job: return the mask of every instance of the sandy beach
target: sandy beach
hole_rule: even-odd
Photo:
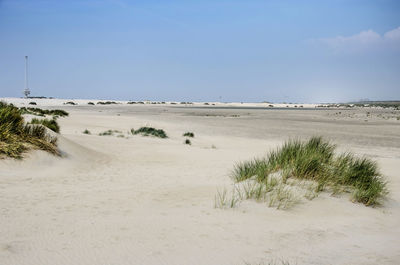
[[[3,98],[21,108],[34,100],[40,108],[67,110],[70,116],[58,119],[61,129],[58,139],[61,158],[42,151],[28,151],[22,160],[0,159],[0,265],[52,265],[169,264],[213,264],[217,265],[264,264],[283,261],[289,264],[361,264],[366,265],[400,264],[400,119],[400,111],[376,108],[315,108],[317,104],[299,104],[303,108],[274,103],[269,109],[269,103],[223,104],[136,104],[88,105],[89,100],[31,99]],[[370,207],[352,202],[347,193],[334,196],[325,191],[312,201],[303,201],[288,210],[279,210],[251,200],[244,201],[234,209],[214,209],[214,196],[218,190],[233,186],[229,175],[235,163],[261,156],[281,145],[285,140],[297,137],[303,139],[319,134],[337,144],[340,151],[347,151],[376,160],[388,183],[389,195],[382,206]],[[170,138],[162,139],[129,134],[131,128],[137,129],[143,125],[164,129]],[[189,131],[195,134],[191,145],[185,145],[182,134]],[[97,135],[108,130],[118,130],[116,134],[108,136]],[[68,101],[77,102],[75,106],[63,105]],[[91,135],[82,132],[87,129]]]

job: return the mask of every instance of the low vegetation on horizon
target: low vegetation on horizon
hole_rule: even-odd
[[[72,101],[69,101],[62,104],[66,105],[78,105],[78,104]]]
[[[119,104],[117,102],[113,101],[108,101],[102,102],[100,101],[96,103],[99,105],[106,105]]]
[[[287,208],[294,204],[300,199],[299,195],[310,200],[318,196],[320,192],[328,189],[334,194],[345,192],[351,193],[352,200],[370,206],[379,205],[387,193],[386,182],[379,171],[376,162],[364,157],[360,158],[350,153],[335,154],[336,146],[320,137],[313,137],[307,141],[293,140],[285,142],[283,146],[269,153],[266,158],[256,159],[240,163],[235,166],[231,176],[236,184],[231,198],[227,196],[226,191],[218,192],[215,199],[215,206],[220,208],[229,207],[235,207],[238,202],[243,199],[253,199],[266,202],[272,207]]]
[[[99,133],[99,136],[110,136],[115,134],[113,133],[122,133],[121,131],[117,130],[110,130],[112,129]],[[87,134],[89,134],[91,133],[88,131],[89,133],[85,133]]]
[[[0,158],[4,156],[15,158],[21,158],[23,152],[32,149],[39,149],[58,155],[60,154],[57,148],[57,138],[50,135],[44,126],[35,124],[26,124],[20,110],[11,104],[0,102]]]
[[[87,129],[86,129],[81,133],[90,135],[92,133]]]
[[[195,136],[193,132],[186,132],[182,135],[185,137],[189,137],[194,138],[194,136]]]
[[[142,127],[137,130],[131,129],[132,136],[133,135],[140,134],[143,136],[152,136],[160,138],[169,138],[163,129],[156,129],[152,127]]]

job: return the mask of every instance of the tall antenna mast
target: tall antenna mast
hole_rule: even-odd
[[[28,56],[25,56],[25,87],[24,91],[23,91],[26,98],[28,98],[30,94],[30,91],[28,85]]]

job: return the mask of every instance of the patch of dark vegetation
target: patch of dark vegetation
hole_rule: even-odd
[[[40,116],[51,115],[55,116],[64,117],[69,115],[69,113],[63,110],[55,109],[57,110],[49,110],[37,108],[29,108],[21,107],[20,110],[21,114],[28,114]]]
[[[30,102],[27,104],[32,105],[37,105],[37,103],[35,102]]]
[[[370,107],[388,109],[400,110],[400,101],[363,101],[361,102],[352,102],[348,103],[332,104],[328,104],[318,105],[317,107],[338,108],[359,108]]]
[[[70,101],[63,103],[65,105],[77,105],[77,103]]]
[[[180,102],[180,104],[190,105],[194,103],[191,102]]]
[[[106,105],[119,104],[117,102],[113,101],[107,101],[105,102],[97,102],[98,105]]]
[[[359,102],[352,102],[354,106],[359,107],[373,107],[388,108],[392,108],[398,110],[400,110],[400,101],[363,101]]]
[[[92,102],[89,102],[86,104],[91,105],[96,105]]]
[[[289,179],[293,179],[313,181],[317,183],[315,192],[319,192],[329,187],[333,193],[348,192],[352,192],[352,200],[370,206],[379,205],[387,193],[386,183],[378,169],[377,163],[365,157],[361,158],[357,157],[350,153],[336,155],[335,150],[336,146],[320,137],[312,137],[309,141],[292,140],[288,141],[281,147],[269,153],[267,157],[263,159],[256,159],[236,165],[232,173],[232,177],[237,183],[254,177],[257,182],[266,186],[271,174],[279,173],[282,177],[284,184]]]
[[[59,153],[56,143],[57,143],[57,138],[52,136],[47,133],[46,128],[40,125],[26,124],[22,115],[19,109],[11,104],[0,102],[0,159],[4,156],[15,158],[21,158],[22,153],[30,149],[40,149],[59,156]]]
[[[185,139],[184,143],[187,145],[191,145],[191,143],[190,139]]]
[[[59,133],[60,129],[60,127],[57,122],[54,118],[52,119],[41,119],[33,118],[30,123],[31,124],[39,124],[44,126],[48,128],[57,133]]]
[[[108,130],[106,131],[105,131],[101,133],[99,133],[99,136],[110,136],[115,134],[113,133],[121,133],[121,131],[117,130]]]
[[[92,133],[87,129],[86,129],[81,133],[89,135]]]
[[[164,130],[160,129],[156,129],[152,127],[142,127],[137,130],[131,129],[131,132],[133,135],[140,134],[144,136],[152,136],[160,138],[168,138],[168,137]]]
[[[195,136],[193,132],[186,132],[182,135],[185,137],[189,137],[194,138],[194,136]]]

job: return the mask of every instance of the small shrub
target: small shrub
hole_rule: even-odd
[[[29,102],[29,105],[37,105],[37,103],[35,102]]]
[[[194,138],[194,133],[192,132],[187,132],[182,135],[185,137],[189,137]]]
[[[144,136],[152,136],[160,138],[168,138],[168,137],[164,130],[160,129],[156,129],[152,127],[142,127],[137,130],[131,129],[131,132],[133,135],[140,134]]]
[[[185,142],[184,143],[188,145],[191,145],[191,143],[190,139],[185,139]]]
[[[31,124],[39,124],[44,126],[48,128],[57,133],[59,133],[60,129],[60,128],[57,122],[54,118],[50,120],[48,119],[41,119],[33,118],[30,123]]]
[[[89,135],[92,133],[88,130],[86,128],[83,132],[83,134],[88,134]]]
[[[91,105],[96,105],[92,102],[89,102],[86,104]]]

